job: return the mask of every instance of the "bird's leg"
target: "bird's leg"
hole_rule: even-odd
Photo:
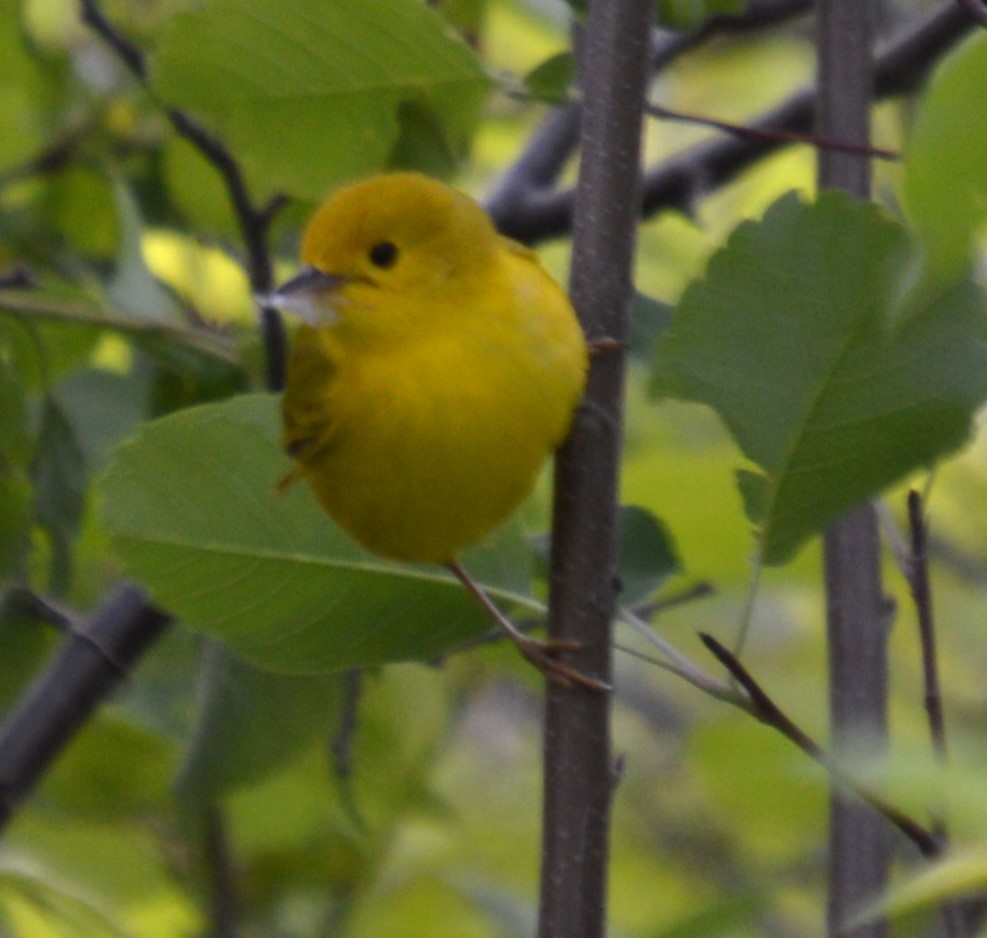
[[[605,682],[589,677],[553,657],[560,652],[580,648],[581,642],[553,639],[541,641],[524,634],[505,616],[464,568],[455,559],[447,564],[449,569],[517,647],[523,656],[546,676],[567,686],[575,684],[597,692],[609,692],[613,689]]]

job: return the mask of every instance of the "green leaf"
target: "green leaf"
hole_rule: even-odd
[[[736,15],[742,13],[746,7],[748,0],[658,0],[658,22],[664,28],[690,30],[698,28],[709,18],[719,15]]]
[[[739,481],[747,513],[760,533],[765,563],[786,562],[810,534],[907,473],[930,464],[966,441],[973,412],[987,394],[987,349],[982,338],[985,306],[983,293],[971,283],[958,283],[933,295],[927,290],[908,292],[915,253],[904,230],[872,205],[855,203],[837,193],[826,193],[813,205],[802,205],[793,194],[776,203],[761,221],[742,224],[710,263],[705,279],[690,286],[677,309],[671,331],[659,342],[653,390],[666,396],[705,403],[715,408],[758,471],[742,470]]]
[[[631,314],[631,328],[629,346],[629,354],[633,359],[651,364],[653,360],[658,340],[671,324],[672,312],[670,306],[636,290],[632,299]]]
[[[22,4],[0,4],[0,81],[5,91],[0,97],[0,168],[4,169],[32,159],[45,145],[46,136],[52,132],[51,113],[45,106],[49,79],[38,56],[32,54],[23,27],[22,19],[24,12]]]
[[[59,384],[56,393],[60,406],[70,423],[87,464],[95,470],[104,466],[111,450],[136,428],[146,411],[148,395],[146,375],[138,368],[125,376],[100,369],[91,368],[76,372]]]
[[[289,466],[279,447],[278,399],[271,395],[245,395],[226,402],[182,411],[146,425],[134,440],[119,449],[103,481],[103,520],[117,553],[130,575],[146,585],[156,602],[197,628],[219,637],[244,657],[263,668],[298,673],[321,673],[397,660],[427,659],[456,646],[488,626],[487,619],[450,575],[437,569],[384,562],[359,548],[326,518],[305,485],[296,485],[280,500],[273,488]],[[491,595],[535,609],[540,606],[518,593],[492,588]]]
[[[45,804],[75,819],[99,823],[111,823],[125,817],[140,820],[162,799],[169,796],[168,781],[175,765],[175,744],[166,737],[129,722],[116,713],[109,712],[91,721],[60,757],[57,763],[45,777],[41,793]]]
[[[906,154],[904,189],[909,211],[927,249],[930,269],[944,279],[954,278],[967,269],[971,261],[971,241],[987,219],[987,162],[982,158],[987,149],[987,121],[970,118],[983,112],[982,90],[987,84],[987,36],[981,32],[946,58],[937,69],[919,106]]]
[[[575,58],[573,53],[566,51],[552,56],[533,69],[524,79],[525,87],[532,98],[551,104],[558,105],[568,103],[569,93],[575,72]]]
[[[671,576],[680,571],[680,566],[671,535],[662,521],[646,509],[635,506],[622,506],[620,512],[620,536],[618,568],[621,585],[621,604],[632,605],[648,598]]]
[[[436,12],[416,0],[335,0],[330,5],[318,0],[216,0],[175,15],[161,36],[154,71],[154,87],[167,102],[199,114],[245,162],[253,185],[261,192],[279,190],[314,199],[341,182],[382,167],[400,138],[399,106],[413,103],[417,122],[425,110],[443,134],[447,151],[462,154],[487,91],[488,81],[476,57]]]
[[[237,658],[222,645],[215,643],[208,648],[204,662],[197,725],[176,787],[184,800],[208,805],[231,791],[262,778],[270,772],[283,766],[319,737],[328,738],[332,715],[338,708],[341,698],[340,675],[286,675],[260,670]]]

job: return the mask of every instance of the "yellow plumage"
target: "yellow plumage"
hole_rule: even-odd
[[[568,299],[531,252],[497,234],[484,211],[468,197],[443,184],[413,173],[375,177],[339,192],[318,210],[305,232],[302,249],[303,273],[273,295],[276,305],[297,312],[307,321],[296,333],[283,401],[284,446],[297,462],[290,479],[304,477],[329,515],[360,544],[380,555],[406,561],[447,563],[507,517],[529,492],[546,457],[563,440],[584,387],[587,365],[586,343]]]

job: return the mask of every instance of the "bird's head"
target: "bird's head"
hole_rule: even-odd
[[[340,320],[377,319],[408,316],[409,311],[423,311],[474,282],[497,249],[497,235],[486,213],[472,199],[444,184],[415,173],[395,173],[372,178],[348,187],[328,199],[316,212],[303,234],[301,253],[303,267],[299,274],[263,299],[271,305],[293,313],[314,326],[331,325]]]

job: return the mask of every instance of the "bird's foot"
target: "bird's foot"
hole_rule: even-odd
[[[604,681],[588,676],[559,660],[556,656],[565,651],[576,650],[582,646],[581,642],[556,639],[540,640],[524,635],[508,634],[525,659],[543,673],[547,679],[553,680],[567,687],[576,685],[595,692],[608,693],[612,691],[612,687]]]

